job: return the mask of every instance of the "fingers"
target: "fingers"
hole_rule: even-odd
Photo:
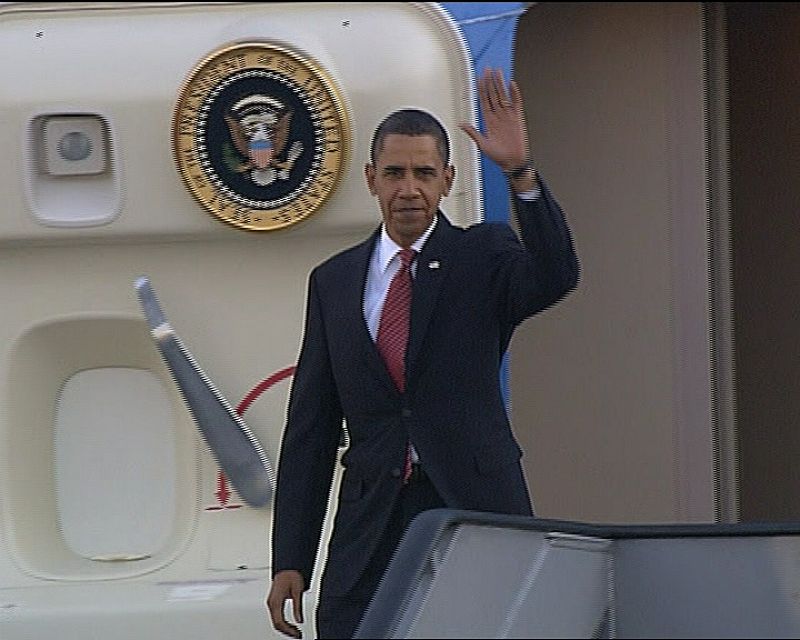
[[[496,102],[499,106],[499,108],[507,108],[511,106],[511,101],[509,99],[503,74],[500,69],[495,69],[493,76],[493,86],[496,97]]]
[[[287,622],[284,616],[284,607],[285,597],[277,597],[273,598],[272,592],[268,601],[268,606],[273,626],[276,630],[292,638],[302,638],[300,630],[295,626]]]
[[[476,144],[480,148],[482,144],[482,140],[483,136],[471,125],[467,123],[460,123],[459,128],[467,134]]]
[[[478,82],[479,95],[481,108],[485,116],[493,112],[497,112],[514,106],[514,87],[517,84],[512,82],[512,87],[511,96],[508,92],[502,70],[486,68],[482,76]]]
[[[484,70],[483,76],[479,79],[477,83],[481,113],[486,114],[493,110],[490,93],[488,89],[488,82],[490,75],[489,69],[488,68]]]
[[[511,99],[513,108],[517,111],[521,111],[523,106],[523,102],[520,89],[518,85],[515,81],[511,81],[510,87],[511,89]]]
[[[497,110],[499,107],[499,102],[497,98],[491,69],[486,68],[482,77],[479,83],[479,90],[484,97],[488,110],[484,110],[484,114]]]
[[[266,602],[274,628],[281,633],[293,638],[302,638],[302,633],[296,625],[289,623],[286,619],[284,612],[286,600],[291,598],[293,602],[293,610],[295,621],[301,624],[303,623],[302,605],[303,589],[303,581],[301,576],[295,572],[280,572],[275,578]]]
[[[304,622],[303,615],[303,607],[302,600],[303,596],[302,589],[295,583],[293,586],[291,595],[293,602],[293,612],[295,621],[301,624]]]
[[[301,638],[300,630],[295,626],[287,622],[284,616],[284,606],[285,598],[273,599],[272,593],[268,602],[268,606],[273,626],[276,630],[292,638]]]

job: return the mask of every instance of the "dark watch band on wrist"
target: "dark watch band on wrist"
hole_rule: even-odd
[[[517,179],[521,177],[530,170],[534,170],[529,160],[524,163],[524,164],[516,168],[510,170],[504,171],[505,175],[511,179]]]

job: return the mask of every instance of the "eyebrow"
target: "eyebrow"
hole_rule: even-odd
[[[437,167],[433,165],[418,165],[416,166],[412,166],[412,170],[418,171],[419,170],[425,170],[438,171]],[[394,170],[405,170],[405,165],[387,165],[382,168],[383,171]]]

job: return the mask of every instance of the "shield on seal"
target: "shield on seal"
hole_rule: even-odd
[[[269,167],[273,156],[273,152],[274,148],[271,140],[267,138],[255,139],[250,140],[248,146],[249,156],[251,160],[258,169],[265,169]]]

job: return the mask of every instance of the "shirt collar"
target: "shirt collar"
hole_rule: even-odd
[[[384,223],[381,228],[381,235],[378,248],[378,256],[379,262],[382,272],[385,272],[394,256],[402,249],[388,234]],[[430,225],[426,230],[411,246],[418,255],[434,230],[437,223],[438,215],[435,215]]]

